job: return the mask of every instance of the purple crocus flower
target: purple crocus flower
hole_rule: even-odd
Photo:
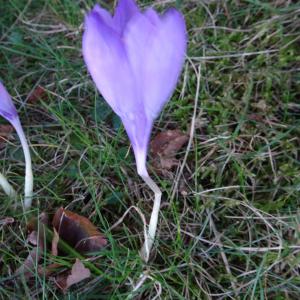
[[[16,131],[20,139],[24,154],[26,167],[25,174],[25,199],[24,206],[26,209],[31,206],[33,190],[33,178],[31,162],[31,158],[28,144],[21,124],[19,119],[18,114],[14,105],[11,98],[6,89],[0,81],[0,115],[12,124]],[[13,189],[8,182],[4,176],[0,173],[0,183],[4,190],[8,195],[14,195],[15,193]]]
[[[186,49],[186,30],[183,16],[176,9],[170,9],[161,16],[151,8],[141,12],[133,0],[119,0],[117,7],[113,16],[106,10],[97,5],[87,15],[85,21],[85,31],[83,37],[83,56],[89,71],[98,89],[112,109],[120,116],[130,140],[134,151],[138,173],[155,193],[156,199],[154,206],[155,214],[158,214],[161,192],[154,182],[149,177],[146,166],[147,150],[153,123],[165,104],[169,99],[177,83],[184,61]],[[150,236],[145,260],[147,260],[155,234],[156,229],[157,217],[152,214],[149,227]]]

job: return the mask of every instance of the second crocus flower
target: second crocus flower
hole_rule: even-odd
[[[9,94],[3,84],[0,81],[0,116],[4,117],[6,120],[10,122],[15,129],[20,139],[25,158],[25,188],[24,195],[25,193],[24,205],[25,209],[30,208],[32,203],[33,187],[33,178],[31,158],[29,147],[17,112],[15,107]],[[6,178],[0,173],[0,182],[4,190],[8,195],[13,196],[15,192],[8,182]]]
[[[160,113],[164,105],[168,101],[176,86],[184,61],[186,49],[186,31],[184,19],[181,13],[174,9],[170,9],[161,16],[151,8],[143,12],[139,10],[134,0],[119,0],[113,17],[109,12],[98,5],[85,17],[85,29],[83,37],[83,56],[89,71],[97,87],[106,101],[121,118],[134,150],[138,173],[155,193],[154,209],[151,216],[148,235],[142,251],[143,258],[147,261],[155,235],[161,195],[161,191],[149,176],[146,167],[146,160],[149,141],[154,120]]]
[[[186,32],[184,18],[176,9],[170,9],[162,16],[150,8],[144,12],[140,11],[133,0],[120,0],[113,16],[98,5],[86,16],[83,40],[83,55],[89,71],[100,92],[111,107],[121,118],[134,149],[139,174],[146,174],[146,154],[153,122],[160,112],[163,106],[169,99],[175,87],[183,65],[186,48]]]

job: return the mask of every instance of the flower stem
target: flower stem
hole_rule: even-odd
[[[18,118],[12,122],[12,123],[15,128],[20,139],[24,154],[25,160],[25,178],[24,197],[25,195],[24,204],[24,208],[26,209],[30,208],[32,203],[33,189],[33,180],[32,165],[30,152],[26,137],[23,130],[20,122]]]
[[[17,194],[13,187],[10,184],[6,178],[1,172],[0,175],[0,185],[3,189],[6,194],[11,198],[15,198]]]
[[[146,175],[140,175],[141,177],[148,186],[154,193],[155,195],[153,209],[151,215],[147,236],[143,246],[140,252],[142,259],[146,262],[148,262],[152,246],[155,238],[157,228],[159,209],[160,211],[160,206],[162,193],[160,189],[155,182],[151,179],[149,175],[148,174]]]

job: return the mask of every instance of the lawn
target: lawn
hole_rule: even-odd
[[[0,11],[0,78],[12,96],[29,142],[33,161],[34,183],[34,196],[32,210],[24,212],[20,204],[22,199],[10,199],[0,190],[0,299],[283,299],[300,299],[300,90],[299,86],[300,54],[300,5],[297,1],[223,0],[141,0],[137,2],[143,9],[152,6],[160,12],[173,5],[185,15],[189,40],[186,61],[176,90],[153,126],[152,139],[169,130],[178,130],[187,136],[187,143],[177,149],[170,168],[157,167],[157,153],[149,150],[148,165],[150,174],[163,191],[157,238],[149,261],[146,265],[138,254],[143,241],[143,216],[148,222],[152,209],[153,195],[137,174],[131,146],[120,120],[104,101],[91,79],[83,60],[81,49],[84,15],[96,2],[92,0],[2,0]],[[44,249],[40,262],[36,261],[30,278],[15,272],[24,262],[33,246],[27,240],[27,222],[44,212],[51,216],[61,206],[89,219],[107,237],[108,245],[89,259],[94,266],[91,277],[71,287],[63,293],[56,283],[57,276],[65,269],[70,269],[77,253],[65,251],[61,256],[54,256],[50,249]],[[22,196],[24,180],[24,159],[19,140],[6,121],[0,118],[0,169]],[[47,270],[47,265],[55,263],[60,266],[49,276],[37,270]],[[114,0],[102,1],[102,5],[113,12]],[[131,205],[137,207],[140,213],[133,209],[124,214]],[[9,216],[15,220],[11,223],[4,222]]]

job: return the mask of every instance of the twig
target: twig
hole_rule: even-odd
[[[229,265],[228,260],[223,248],[223,244],[220,237],[221,236],[216,227],[212,217],[211,214],[211,213],[207,208],[207,212],[209,216],[210,223],[220,250],[220,253],[225,266],[226,271],[230,278],[231,285],[233,290],[235,293],[236,297],[238,297],[237,299],[239,298],[238,295],[238,290],[236,285],[233,279],[233,276]]]
[[[182,163],[178,174],[175,179],[173,188],[170,201],[174,199],[176,193],[180,178],[183,172],[192,144],[195,130],[195,124],[197,113],[198,104],[200,91],[201,71],[201,63],[198,68],[197,77],[197,82],[195,98],[194,103],[194,107],[192,120],[190,130],[190,134],[188,144],[186,149],[184,158]]]
[[[216,56],[209,56],[195,57],[191,57],[192,60],[200,61],[205,60],[221,59],[226,58],[234,58],[250,56],[258,55],[262,54],[266,54],[275,53],[279,51],[280,50],[274,49],[270,49],[268,50],[264,50],[253,52],[245,52],[228,54]]]

